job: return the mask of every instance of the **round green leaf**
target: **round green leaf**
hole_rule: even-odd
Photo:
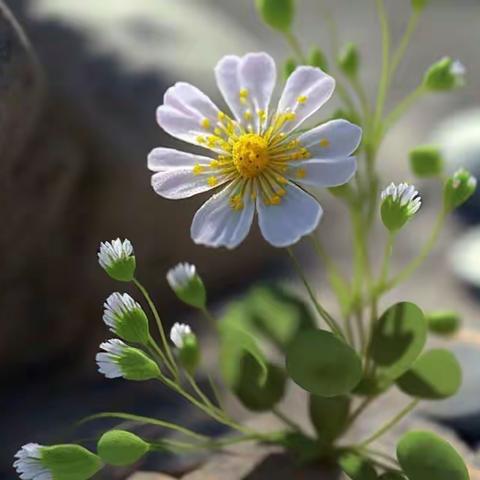
[[[415,304],[407,302],[400,302],[388,308],[376,323],[374,330],[370,347],[371,355],[376,364],[378,377],[387,379],[394,380],[407,371],[422,351],[426,341],[427,331],[427,324],[423,312]]]
[[[288,373],[295,382],[310,393],[325,397],[333,397],[351,392],[359,382],[362,376],[362,365],[359,357],[354,350],[341,340],[329,332],[317,329],[304,330],[297,336],[288,349],[286,359],[286,365]]]
[[[401,390],[409,395],[419,398],[435,400],[447,398],[457,393],[462,383],[462,373],[461,368],[455,356],[447,350],[441,349],[435,349],[424,353],[418,358],[410,369],[395,382]]]
[[[397,457],[402,469],[410,480],[469,480],[469,476],[468,471],[461,457],[449,443],[430,432],[422,431],[412,431],[403,436],[397,446]]]
[[[342,396],[327,398],[315,395],[311,395],[309,405],[310,418],[320,440],[330,442],[338,437],[342,432],[346,424],[348,418],[350,406],[350,398],[347,396]]]
[[[341,455],[338,462],[343,472],[352,480],[378,480],[377,474],[374,468],[367,459],[357,454],[350,452],[348,452]]]

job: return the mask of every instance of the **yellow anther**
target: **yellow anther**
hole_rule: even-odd
[[[319,143],[320,147],[325,148],[326,148],[330,147],[331,143],[330,142],[327,138],[322,138]]]
[[[217,160],[212,160],[210,163],[210,167],[213,168],[218,168],[219,164],[219,161]]]
[[[250,110],[246,110],[243,115],[244,119],[247,121],[251,120],[252,118],[252,112]]]
[[[282,197],[286,195],[286,190],[282,188],[283,189],[278,189],[276,192],[278,196]]]
[[[219,139],[217,138],[219,137],[211,136],[209,138],[208,136],[207,142],[209,147],[215,147],[217,144]]]
[[[296,119],[296,114],[293,112],[287,112],[285,115],[285,121],[292,121]]]
[[[278,175],[277,177],[276,175],[276,179],[279,183],[283,184],[287,184],[288,182],[288,180],[283,176]]]
[[[214,133],[218,136],[222,135],[223,131],[219,128],[218,127],[214,129]]]
[[[248,89],[244,88],[242,88],[241,90],[240,88],[239,95],[240,99],[244,99],[248,98],[249,94],[249,93]]]
[[[300,104],[305,104],[308,99],[308,97],[304,95],[302,95],[297,98],[297,102]]]
[[[241,195],[242,194],[237,194],[231,197],[230,198],[230,206],[233,210],[238,211],[242,210],[244,207],[243,199]]]
[[[296,177],[300,179],[302,179],[306,177],[307,173],[306,169],[302,168],[300,168],[296,170]]]
[[[218,180],[217,177],[213,176],[210,176],[207,181],[209,186],[212,187],[216,186],[218,184]]]
[[[278,195],[273,195],[269,200],[269,204],[272,205],[279,205],[281,202],[281,197]]]
[[[203,144],[204,142],[205,144],[206,139],[205,141],[205,137],[201,136],[197,136],[196,139],[197,143]]]
[[[209,129],[211,125],[211,123],[209,119],[207,118],[203,118],[200,123],[201,127],[206,128],[204,129]]]
[[[262,173],[269,164],[270,160],[268,149],[268,144],[264,137],[253,133],[241,135],[233,146],[232,152],[233,162],[238,172],[245,178],[253,178]]]
[[[224,120],[226,116],[224,112],[219,111],[217,115],[217,117],[219,121],[223,121]]]
[[[260,109],[256,111],[259,118],[262,123],[265,122],[266,118],[266,112],[264,110]]]
[[[203,166],[198,163],[196,163],[193,168],[193,174],[195,175],[199,175],[203,173],[204,171],[204,166]]]

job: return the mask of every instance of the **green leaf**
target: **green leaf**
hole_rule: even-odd
[[[468,471],[461,457],[450,444],[433,433],[424,431],[411,431],[404,435],[400,440],[397,446],[397,457],[402,469],[410,480],[469,480],[469,476]]]
[[[450,336],[456,333],[459,329],[461,325],[461,319],[458,313],[454,311],[444,310],[429,312],[426,316],[427,321],[429,330],[434,333],[438,335],[445,336]]]
[[[267,411],[272,409],[282,398],[285,392],[286,376],[284,371],[276,365],[271,364],[267,364],[267,376],[265,381],[263,378],[264,373],[262,368],[252,355],[248,354],[242,357],[240,368],[240,376],[233,390],[244,406],[253,411]]]
[[[294,18],[295,10],[294,0],[256,0],[256,6],[264,22],[271,27],[284,32],[288,32],[290,29]]]
[[[362,375],[362,366],[360,358],[354,350],[332,333],[318,329],[311,329],[300,332],[288,349],[286,359],[287,370],[292,379],[299,385],[310,393],[325,397],[333,397],[351,392],[361,379]]]
[[[310,395],[309,410],[310,414],[310,418],[321,442],[330,442],[336,439],[344,430],[348,418],[350,407],[350,398],[347,396],[340,396],[328,398],[322,397],[315,395]]]
[[[435,349],[424,353],[418,358],[410,369],[396,381],[399,388],[405,393],[414,397],[433,400],[448,398],[456,394],[461,386],[462,380],[462,373],[461,368],[455,356],[447,350],[443,349]]]
[[[382,381],[394,380],[406,372],[420,354],[426,342],[427,330],[427,324],[422,311],[414,303],[402,302],[394,305],[387,309],[375,325],[370,346],[371,356],[377,367],[377,375]]]
[[[340,466],[343,472],[352,480],[377,480],[378,476],[374,468],[368,460],[355,453],[348,452],[343,454],[342,454],[338,460]]]
[[[395,472],[386,472],[379,477],[379,480],[406,480],[406,477],[399,473]]]

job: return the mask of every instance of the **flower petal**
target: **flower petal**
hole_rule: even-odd
[[[226,55],[217,64],[215,68],[215,75],[218,87],[228,106],[234,115],[236,119],[240,121],[244,110],[244,106],[241,102],[239,93],[241,88],[240,84],[239,71],[240,57],[232,55]]]
[[[290,163],[287,173],[287,177],[297,184],[312,187],[330,187],[342,185],[348,182],[356,172],[357,164],[355,156],[346,158],[328,159],[312,159],[301,161],[295,161]]]
[[[187,83],[179,82],[167,90],[164,96],[164,104],[157,108],[157,120],[162,129],[171,135],[182,140],[198,145],[203,144],[198,139],[207,135],[212,135],[216,125],[219,111],[215,104],[203,93],[195,87]]]
[[[286,186],[286,195],[282,197],[281,203],[277,205],[266,205],[259,195],[257,201],[257,209],[259,217],[259,224],[262,234],[267,241],[276,247],[286,247],[295,243],[302,237],[311,233],[317,226],[322,216],[323,211],[316,199],[297,186],[291,183]]]
[[[362,135],[362,129],[359,127],[345,120],[333,120],[312,129],[297,137],[301,144],[309,150],[311,158],[320,159],[331,159],[348,157],[357,149],[360,143]]]
[[[166,198],[173,199],[177,199],[186,198],[212,189],[228,181],[228,177],[210,166],[211,158],[201,156],[166,148],[156,148],[149,153],[148,160],[148,168],[156,173],[152,177],[151,182],[152,186],[156,193]]]
[[[235,185],[230,185],[211,197],[197,212],[194,217],[191,228],[191,234],[193,241],[197,244],[201,244],[212,247],[218,247],[223,246],[230,249],[237,247],[244,239],[247,235],[249,231],[253,220],[255,209],[255,205],[252,199],[250,190],[246,187],[243,197],[243,203],[244,207],[240,210],[233,209],[230,202],[231,197],[235,194],[238,183]]]
[[[300,66],[292,73],[288,79],[278,105],[278,113],[292,112],[295,113],[295,119],[290,121],[285,124],[284,130],[287,134],[296,128],[328,101],[333,93],[335,86],[335,80],[318,68],[306,66]]]

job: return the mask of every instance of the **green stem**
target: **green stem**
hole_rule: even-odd
[[[212,313],[209,311],[207,307],[204,307],[200,309],[202,313],[207,320],[210,325],[215,331],[218,329],[218,325],[216,320]]]
[[[414,410],[420,401],[419,399],[415,399],[402,410],[393,418],[384,424],[379,430],[363,441],[359,445],[360,448],[363,448],[377,440],[403,419],[403,418]]]
[[[379,283],[382,284],[385,282],[388,277],[388,272],[391,258],[395,241],[395,233],[389,232],[387,241],[385,246],[385,250],[382,264]]]
[[[298,58],[299,61],[303,64],[307,64],[307,61],[305,56],[303,52],[299,41],[295,34],[289,30],[284,33],[287,41],[292,50]]]
[[[370,405],[377,397],[375,396],[372,396],[365,398],[359,405],[351,414],[347,422],[344,432],[345,433],[348,429],[355,421]]]
[[[147,302],[152,313],[154,317],[160,334],[162,344],[165,351],[168,362],[167,362],[176,374],[178,377],[178,371],[172,352],[168,343],[164,328],[157,309],[156,308],[154,303],[145,287],[134,277],[133,282],[142,294]]]
[[[218,413],[223,414],[223,412],[216,407],[207,396],[201,389],[196,381],[193,376],[186,372],[185,371],[185,375],[190,384],[195,392],[204,404],[213,410],[217,411]]]
[[[284,423],[295,431],[300,432],[302,433],[303,431],[299,424],[298,424],[292,420],[286,415],[277,408],[273,407],[271,411],[272,411],[272,413]]]
[[[302,281],[317,312],[324,320],[333,332],[339,335],[340,337],[345,338],[342,330],[338,324],[335,320],[318,301],[303,271],[302,267],[300,263],[294,254],[291,247],[287,247],[287,251],[293,263],[296,270]]]

